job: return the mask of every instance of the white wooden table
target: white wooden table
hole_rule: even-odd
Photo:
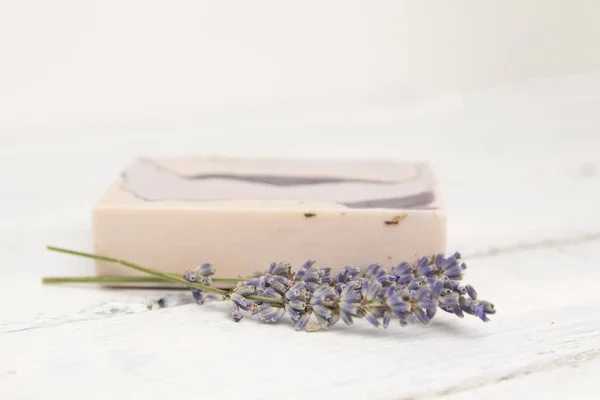
[[[135,398],[284,399],[358,398],[381,399],[448,399],[553,398],[594,399],[600,396],[597,384],[600,372],[600,77],[572,77],[558,80],[540,80],[478,94],[449,95],[413,109],[398,109],[392,104],[368,104],[351,108],[290,111],[254,116],[178,116],[176,122],[156,117],[145,122],[115,121],[84,124],[36,126],[0,132],[1,189],[0,234],[0,399],[57,398],[115,399]],[[432,160],[443,188],[449,215],[449,251],[461,250],[470,266],[466,277],[486,299],[493,301],[499,311],[488,324],[441,314],[431,326],[392,327],[382,332],[361,324],[314,333],[296,332],[287,324],[265,325],[247,319],[235,325],[220,304],[201,307],[191,303],[188,293],[151,290],[110,290],[87,286],[42,286],[41,276],[92,274],[92,262],[46,252],[43,246],[50,244],[90,251],[90,206],[130,159],[139,154],[167,155],[202,154],[379,157]],[[167,294],[166,308],[159,308],[156,302]]]

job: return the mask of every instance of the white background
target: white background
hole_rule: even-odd
[[[0,5],[0,132],[41,132],[51,127],[82,126],[86,128],[99,124],[164,123],[198,118],[206,113],[253,113],[259,110],[271,114],[279,110],[317,109],[386,104],[399,108],[413,105],[442,93],[463,92],[523,79],[599,71],[600,6],[596,0],[563,0],[419,1],[393,0],[257,0],[190,1],[94,0],[17,1],[1,0]]]

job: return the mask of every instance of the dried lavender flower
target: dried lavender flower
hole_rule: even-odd
[[[330,267],[317,267],[314,260],[308,260],[295,273],[288,262],[273,262],[264,273],[258,273],[246,280],[242,280],[225,295],[217,295],[192,288],[192,294],[200,305],[209,299],[228,301],[234,321],[240,321],[244,312],[257,316],[259,320],[268,323],[278,322],[287,314],[296,330],[304,330],[312,317],[321,328],[328,328],[340,321],[352,326],[354,318],[363,318],[373,326],[387,328],[393,319],[397,319],[402,327],[417,322],[428,325],[439,309],[463,318],[465,314],[476,316],[486,323],[489,319],[488,315],[496,313],[493,304],[479,299],[473,286],[461,284],[466,266],[458,252],[446,257],[441,254],[430,257],[422,257],[414,263],[403,262],[392,267],[389,272],[380,264],[370,264],[361,275],[361,268],[348,266],[332,277]],[[187,281],[212,283],[211,277],[216,272],[210,264],[203,265],[186,273],[184,277]]]

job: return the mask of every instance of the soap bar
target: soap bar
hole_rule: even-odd
[[[375,263],[389,267],[403,261],[411,262],[422,256],[444,252],[446,244],[446,218],[442,198],[431,167],[425,163],[407,163],[375,160],[278,159],[210,157],[190,157],[186,158],[137,158],[125,167],[118,178],[93,206],[93,229],[94,251],[98,254],[128,260],[166,272],[181,273],[203,263],[212,263],[216,268],[218,277],[239,277],[266,270],[272,261],[290,261],[295,270],[308,260],[316,260],[317,265],[332,267],[334,274],[347,265],[363,267]],[[96,262],[96,275],[139,275],[135,271],[103,262]]]

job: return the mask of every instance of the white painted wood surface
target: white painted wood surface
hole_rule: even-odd
[[[177,121],[118,122],[91,126],[31,126],[1,133],[0,149],[2,207],[0,213],[0,399],[58,398],[117,399],[134,398],[157,399],[191,396],[214,399],[333,398],[407,399],[598,398],[596,383],[600,369],[600,77],[578,76],[552,80],[539,80],[480,93],[446,96],[411,110],[373,103],[360,108],[288,111],[274,116],[201,116]],[[167,308],[158,308],[155,302],[167,292],[155,290],[104,290],[87,286],[42,286],[39,279],[45,275],[90,275],[92,262],[45,252],[44,245],[52,244],[83,250],[90,250],[90,206],[128,160],[139,154],[168,155],[193,153],[212,154],[356,157],[394,157],[402,159],[428,159],[433,162],[445,193],[449,216],[449,251],[461,250],[470,266],[466,277],[486,299],[494,301],[499,311],[490,323],[442,315],[430,326],[393,327],[382,332],[360,324],[314,333],[295,332],[287,323],[273,326],[247,320],[234,324],[220,305],[196,306],[185,292],[168,292]]]

